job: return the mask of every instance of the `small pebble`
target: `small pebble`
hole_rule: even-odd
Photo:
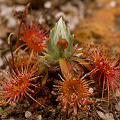
[[[51,8],[52,4],[51,1],[46,1],[44,4],[44,8]]]
[[[51,93],[52,95],[56,95],[56,94],[53,90]]]
[[[37,120],[42,120],[42,115],[38,115],[37,118]]]
[[[109,4],[110,7],[115,7],[116,5],[116,1],[111,1]]]
[[[23,5],[19,5],[15,7],[15,9],[17,12],[20,11],[24,11],[25,10],[25,6]]]
[[[114,120],[113,115],[112,113],[106,113],[105,115],[106,119],[104,120]]]
[[[105,119],[105,114],[103,112],[99,111],[97,111],[97,112],[100,117],[100,118]]]
[[[30,111],[26,111],[25,113],[25,117],[28,118],[32,116],[32,113]]]
[[[15,18],[13,17],[9,17],[7,25],[7,27],[11,28],[16,26],[17,24],[17,22]]]
[[[112,113],[108,113],[104,114],[103,112],[99,111],[97,111],[97,112],[101,119],[102,118],[104,120],[114,120],[113,115]]]
[[[38,21],[39,24],[45,23],[45,20],[42,15],[41,15]]]
[[[10,118],[9,120],[16,120],[14,118]]]
[[[5,5],[1,5],[1,14],[0,12],[1,16],[5,16],[3,17],[8,18],[13,14],[13,7],[9,7]]]
[[[93,93],[93,88],[89,88],[89,93],[93,94],[91,93]]]

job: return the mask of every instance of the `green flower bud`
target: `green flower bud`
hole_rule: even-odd
[[[46,42],[49,55],[50,55],[51,59],[56,60],[57,60],[61,57],[63,57],[67,58],[71,57],[74,52],[73,47],[74,49],[73,44],[73,37],[70,33],[70,29],[69,31],[68,27],[66,27],[65,23],[62,19],[62,17],[61,17],[54,27],[52,29],[50,32],[50,34],[49,38]]]

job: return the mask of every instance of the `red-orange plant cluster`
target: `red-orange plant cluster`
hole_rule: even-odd
[[[83,51],[85,50],[81,50],[82,53],[88,56],[88,57],[94,66],[93,70],[92,68],[91,78],[92,78],[92,74],[96,73],[97,71],[99,74],[98,78],[99,82],[98,81],[99,85],[102,81],[103,90],[102,93],[102,97],[105,89],[106,84],[107,85],[108,97],[108,104],[109,102],[109,95],[110,87],[111,87],[115,97],[116,99],[115,92],[115,88],[116,90],[119,86],[119,84],[120,83],[116,82],[120,80],[120,67],[118,66],[119,64],[119,60],[117,60],[113,57],[115,56],[110,56],[110,53],[108,51],[104,51],[96,46],[90,46],[92,47],[88,49],[90,50]]]
[[[39,76],[35,76],[36,68],[37,68],[37,64],[35,64],[35,65],[31,67],[29,66],[22,66],[18,69],[19,68],[12,69],[10,70],[11,74],[12,75],[6,75],[6,74],[2,72],[3,74],[3,78],[1,83],[2,83],[1,91],[0,91],[1,93],[0,98],[4,100],[4,104],[6,104],[12,101],[11,106],[20,99],[21,101],[23,98],[23,96],[28,96],[34,100],[34,98],[28,93],[30,92],[34,93],[34,91],[29,87],[31,86],[35,86],[35,85],[31,83],[33,81],[37,79],[38,79]]]
[[[21,30],[22,37],[21,38],[25,43],[26,46],[29,46],[27,47],[34,51],[37,52],[46,47],[45,37],[46,39],[47,35],[46,36],[47,32],[46,29],[41,26],[40,26],[35,23],[37,21],[33,21],[30,26],[30,28],[27,24],[24,28],[23,26],[23,30]]]
[[[89,102],[91,105],[94,101],[93,96],[95,100],[94,93],[94,87],[89,85],[92,83],[98,83],[98,85],[102,82],[103,91],[98,91],[104,93],[105,90],[108,91],[108,104],[109,102],[109,98],[110,88],[112,90],[116,99],[117,99],[115,95],[115,90],[119,87],[120,73],[119,60],[116,60],[112,57],[110,57],[110,53],[106,52],[107,51],[101,49],[96,46],[90,46],[89,49],[79,48],[73,44],[73,37],[70,32],[70,30],[66,27],[65,23],[61,18],[51,30],[49,35],[47,35],[48,31],[45,28],[41,27],[37,24],[33,25],[33,21],[30,26],[26,23],[23,24],[23,17],[25,17],[25,13],[28,8],[30,4],[27,5],[20,23],[17,42],[17,48],[13,53],[11,48],[12,57],[9,61],[7,60],[9,67],[9,75],[6,75],[2,70],[1,72],[2,76],[0,82],[1,84],[0,97],[4,102],[6,104],[12,102],[12,105],[18,101],[23,99],[24,95],[26,97],[28,96],[40,105],[41,105],[40,100],[39,102],[30,95],[35,92],[34,89],[38,86],[33,83],[39,83],[40,87],[45,87],[48,79],[54,79],[55,83],[59,81],[57,85],[53,85],[52,90],[54,87],[57,91],[57,100],[62,106],[62,112],[65,112],[68,108],[68,114],[70,114],[70,109],[73,108],[73,115],[76,116],[78,108],[82,110],[87,110]],[[99,73],[97,77],[100,79],[93,79],[95,74],[95,73]],[[89,90],[90,87],[93,87],[93,91],[92,94]],[[26,45],[27,46],[23,51],[22,47]],[[54,72],[53,76],[49,75]],[[40,92],[38,88],[38,93]],[[95,81],[99,80],[99,82]],[[22,44],[21,46],[20,41]],[[43,96],[38,96],[41,97]]]
[[[95,102],[91,99],[93,98],[90,98],[91,94],[89,92],[89,86],[90,82],[89,84],[87,80],[85,80],[77,79],[76,76],[72,76],[73,78],[70,77],[70,75],[67,75],[69,76],[64,79],[66,80],[62,79],[63,81],[64,82],[60,82],[58,86],[54,86],[60,91],[58,92],[59,96],[58,95],[57,101],[61,101],[60,102],[59,104],[63,106],[62,110],[60,111],[65,112],[68,107],[68,116],[70,113],[70,109],[73,108],[73,115],[76,116],[77,114],[77,108],[78,106],[81,110],[85,110],[87,109],[87,105],[88,103],[92,103]]]

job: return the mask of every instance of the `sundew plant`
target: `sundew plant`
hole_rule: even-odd
[[[32,21],[30,25],[28,22],[23,22],[24,17],[26,17],[26,12],[30,4],[28,4],[23,14],[20,24],[16,42],[17,46],[15,50],[12,50],[12,46],[10,46],[12,55],[11,59],[7,60],[8,65],[9,69],[6,73],[0,70],[1,74],[0,81],[0,100],[2,101],[2,105],[10,104],[12,106],[17,102],[25,98],[30,99],[34,101],[38,104],[44,108],[45,107],[41,102],[36,100],[35,96],[41,89],[45,87],[49,80],[54,80],[52,88],[56,93],[56,100],[58,104],[62,107],[61,110],[63,112],[67,111],[69,116],[71,107],[73,110],[73,116],[76,116],[78,109],[87,110],[89,104],[93,104],[96,98],[94,89],[98,89],[98,92],[102,94],[101,98],[107,96],[108,106],[110,99],[110,93],[112,92],[117,102],[117,98],[115,93],[119,86],[120,74],[119,59],[109,54],[111,53],[103,49],[94,44],[90,45],[82,46],[80,49],[74,42],[75,40],[73,36],[75,36],[70,33],[70,29],[64,23],[62,16],[58,21],[53,28],[49,31],[45,28],[48,26],[39,25],[36,20]],[[93,92],[89,90],[92,86]],[[38,98],[43,96],[37,95]],[[98,88],[102,86],[102,90]],[[37,92],[35,91],[38,86]],[[51,76],[52,72],[54,74]]]

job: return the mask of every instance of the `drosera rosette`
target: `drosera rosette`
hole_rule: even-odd
[[[27,24],[23,24],[23,26],[20,32],[21,32],[21,40],[25,42],[24,44],[28,47],[26,48],[29,48],[35,52],[38,52],[44,48],[46,48],[46,42],[45,40],[47,36],[48,31],[46,30],[45,26],[43,27],[42,25],[38,25],[37,20],[36,22],[35,20],[31,22],[30,26],[26,23]]]
[[[30,20],[32,19],[28,19],[28,8],[29,8],[31,4],[29,2],[27,6],[26,4],[26,7],[24,11],[20,22],[18,34],[17,37],[18,35],[16,46],[18,47],[16,48],[23,46],[27,46],[25,50],[29,49],[35,51],[33,52],[37,52],[37,53],[42,50],[44,49],[42,48],[46,48],[46,42],[45,40],[48,35],[49,30],[47,28],[49,27],[44,23],[40,23],[40,25],[36,19]],[[23,45],[20,45],[20,41],[24,42]]]
[[[28,51],[20,49],[22,46],[18,47],[13,53],[11,50],[12,57],[9,59],[8,64],[14,67],[17,67],[18,69],[22,67],[26,66],[30,67],[28,66],[32,66],[36,64],[37,64],[36,69],[37,69],[35,73],[35,76],[38,76],[44,74],[44,77],[43,75],[41,82],[43,86],[46,82],[48,74],[48,67],[40,61],[38,61],[38,54],[37,54],[32,50],[33,51]]]
[[[91,79],[93,79],[93,77],[95,81],[100,85],[102,84],[103,89],[102,90],[102,97],[103,95],[105,90],[109,91],[108,92],[108,105],[109,103],[109,99],[110,89],[112,89],[115,99],[117,100],[116,96],[115,95],[115,90],[120,86],[119,82],[120,78],[120,69],[119,65],[120,61],[118,58],[118,61],[115,57],[115,55],[110,55],[110,52],[107,51],[102,49],[95,45],[90,45],[89,49],[87,50],[82,49],[81,52],[89,59],[90,65],[91,63],[94,67],[95,68],[90,67],[92,68],[90,72]],[[98,79],[95,79],[94,74],[95,76],[96,74]]]
[[[29,52],[22,50],[19,48],[17,48],[13,53],[12,47],[10,43],[10,37],[13,34],[9,34],[11,35],[8,37],[8,44],[10,48],[11,52],[11,56],[7,59],[3,52],[3,54],[7,62],[9,69],[10,70],[6,73],[8,74],[4,73],[1,69],[0,71],[2,78],[1,76],[0,82],[1,86],[0,87],[0,100],[2,100],[4,105],[7,105],[5,104],[10,103],[12,107],[17,101],[24,99],[23,98],[23,97],[30,98],[38,104],[44,107],[44,106],[32,97],[32,93],[33,95],[35,93],[34,89],[38,87],[36,83],[37,80],[40,79],[41,76],[39,75],[43,73],[43,69],[42,67],[38,67],[40,66],[40,62],[37,61],[36,56],[38,54],[32,54],[34,53],[33,51]]]
[[[1,72],[2,76],[3,76],[1,80],[0,81],[1,85],[0,90],[0,99],[4,101],[3,104],[11,103],[11,106],[18,101],[23,99],[23,97],[28,97],[35,101],[36,102],[40,105],[41,105],[40,103],[33,98],[30,94],[31,93],[35,93],[33,92],[35,91],[30,88],[35,87],[37,86],[31,82],[34,81],[38,79],[39,77],[40,76],[35,76],[35,75],[37,64],[36,64],[30,67],[29,65],[27,66],[21,66],[21,68],[10,69],[11,70],[10,73],[6,74],[2,71]]]
[[[29,66],[34,65],[37,61],[37,54],[33,54],[33,52],[28,52],[21,49],[17,49],[12,53],[13,55],[14,56],[9,56],[8,61],[11,66],[14,67],[20,68],[22,66],[27,66],[29,62]]]
[[[68,110],[68,115],[69,115],[71,110],[69,109],[73,108],[73,116],[76,116],[77,114],[78,108],[82,110],[87,110],[88,106],[88,104],[92,103],[95,101],[91,98],[92,94],[89,91],[89,86],[91,83],[91,81],[89,80],[81,79],[75,75],[73,76],[72,74],[72,77],[68,74],[66,78],[65,79],[61,78],[62,80],[63,81],[58,81],[57,85],[54,85],[55,89],[55,90],[59,91],[57,93],[58,97],[57,97],[56,101],[59,101],[59,105],[62,106],[61,112],[64,112]]]

